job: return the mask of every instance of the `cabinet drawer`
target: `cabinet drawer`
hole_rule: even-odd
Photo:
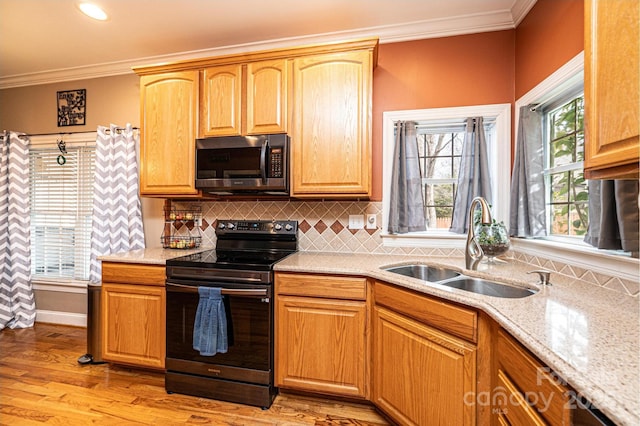
[[[499,424],[505,424],[504,419],[508,420],[506,424],[517,425],[547,425],[544,421],[532,407],[528,404],[523,395],[509,379],[502,370],[498,370],[498,389],[505,394],[494,399],[499,410]]]
[[[283,294],[339,299],[362,300],[366,300],[366,287],[367,279],[363,277],[337,276],[329,275],[285,273],[275,273],[276,294]]]
[[[533,406],[549,424],[570,425],[569,396],[568,389],[560,384],[557,377],[553,375],[549,368],[544,366],[506,332],[501,329],[498,333],[497,346],[498,362],[500,370],[499,374],[506,375],[516,388],[528,397],[529,404]]]
[[[157,265],[149,265],[125,263],[107,262],[102,262],[102,282],[129,284],[139,284],[164,286],[166,277],[165,266]]]
[[[397,312],[401,313],[459,337],[477,343],[477,312],[467,309],[426,296],[415,292],[379,282],[375,283],[374,291],[376,304],[385,306]]]

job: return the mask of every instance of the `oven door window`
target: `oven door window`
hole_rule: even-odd
[[[227,353],[219,353],[213,356],[203,356],[197,351],[193,349],[193,337],[195,317],[199,299],[196,286],[195,292],[171,291],[171,287],[167,284],[167,358],[196,361],[206,363],[212,363],[228,366],[261,370],[269,370],[271,365],[270,354],[270,345],[272,329],[271,320],[271,303],[263,297],[257,296],[235,296],[223,295],[223,300],[227,317],[227,327],[228,349]]]

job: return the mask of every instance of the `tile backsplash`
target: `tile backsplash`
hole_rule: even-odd
[[[463,248],[439,248],[389,247],[383,246],[381,237],[382,209],[382,202],[354,201],[212,201],[210,202],[173,202],[172,205],[179,209],[188,209],[195,204],[201,208],[203,220],[201,229],[202,245],[214,247],[216,242],[214,225],[218,219],[253,220],[298,220],[299,232],[299,251],[347,252],[385,254],[399,254],[425,256],[464,257]],[[640,293],[640,286],[639,282],[596,273],[564,263],[511,250],[508,255],[517,260],[547,269],[574,279],[578,279],[614,291],[636,296]],[[349,215],[365,215],[376,214],[378,227],[374,229],[348,229]],[[186,233],[190,231],[184,228],[178,232]]]
[[[197,203],[202,208],[203,221],[201,232],[203,245],[215,246],[215,221],[220,219],[255,220],[297,220],[299,228],[299,250],[304,251],[353,252],[360,253],[429,255],[434,256],[462,256],[463,252],[459,249],[413,248],[384,247],[380,238],[382,214],[382,202],[352,201],[253,201],[247,202],[217,201]],[[365,215],[376,213],[378,226],[376,229],[349,229],[349,215]],[[174,202],[173,205],[178,209],[188,209],[190,204]]]

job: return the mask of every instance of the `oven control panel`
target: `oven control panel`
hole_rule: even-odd
[[[260,220],[255,221],[233,220],[217,220],[216,233],[217,235],[233,233],[236,234],[244,233],[249,234],[270,234],[297,235],[298,221],[280,221],[276,220],[272,221]]]

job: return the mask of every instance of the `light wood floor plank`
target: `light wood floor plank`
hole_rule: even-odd
[[[3,329],[0,334],[0,425],[47,425],[73,426],[90,424],[107,425],[176,425],[273,426],[335,426],[339,425],[380,426],[388,424],[371,405],[350,403],[328,398],[302,396],[290,393],[280,393],[269,410],[243,405],[178,394],[167,394],[164,388],[164,377],[162,373],[107,364],[82,366],[77,363],[77,358],[86,352],[86,330],[82,328],[38,323],[33,328],[21,330]]]

